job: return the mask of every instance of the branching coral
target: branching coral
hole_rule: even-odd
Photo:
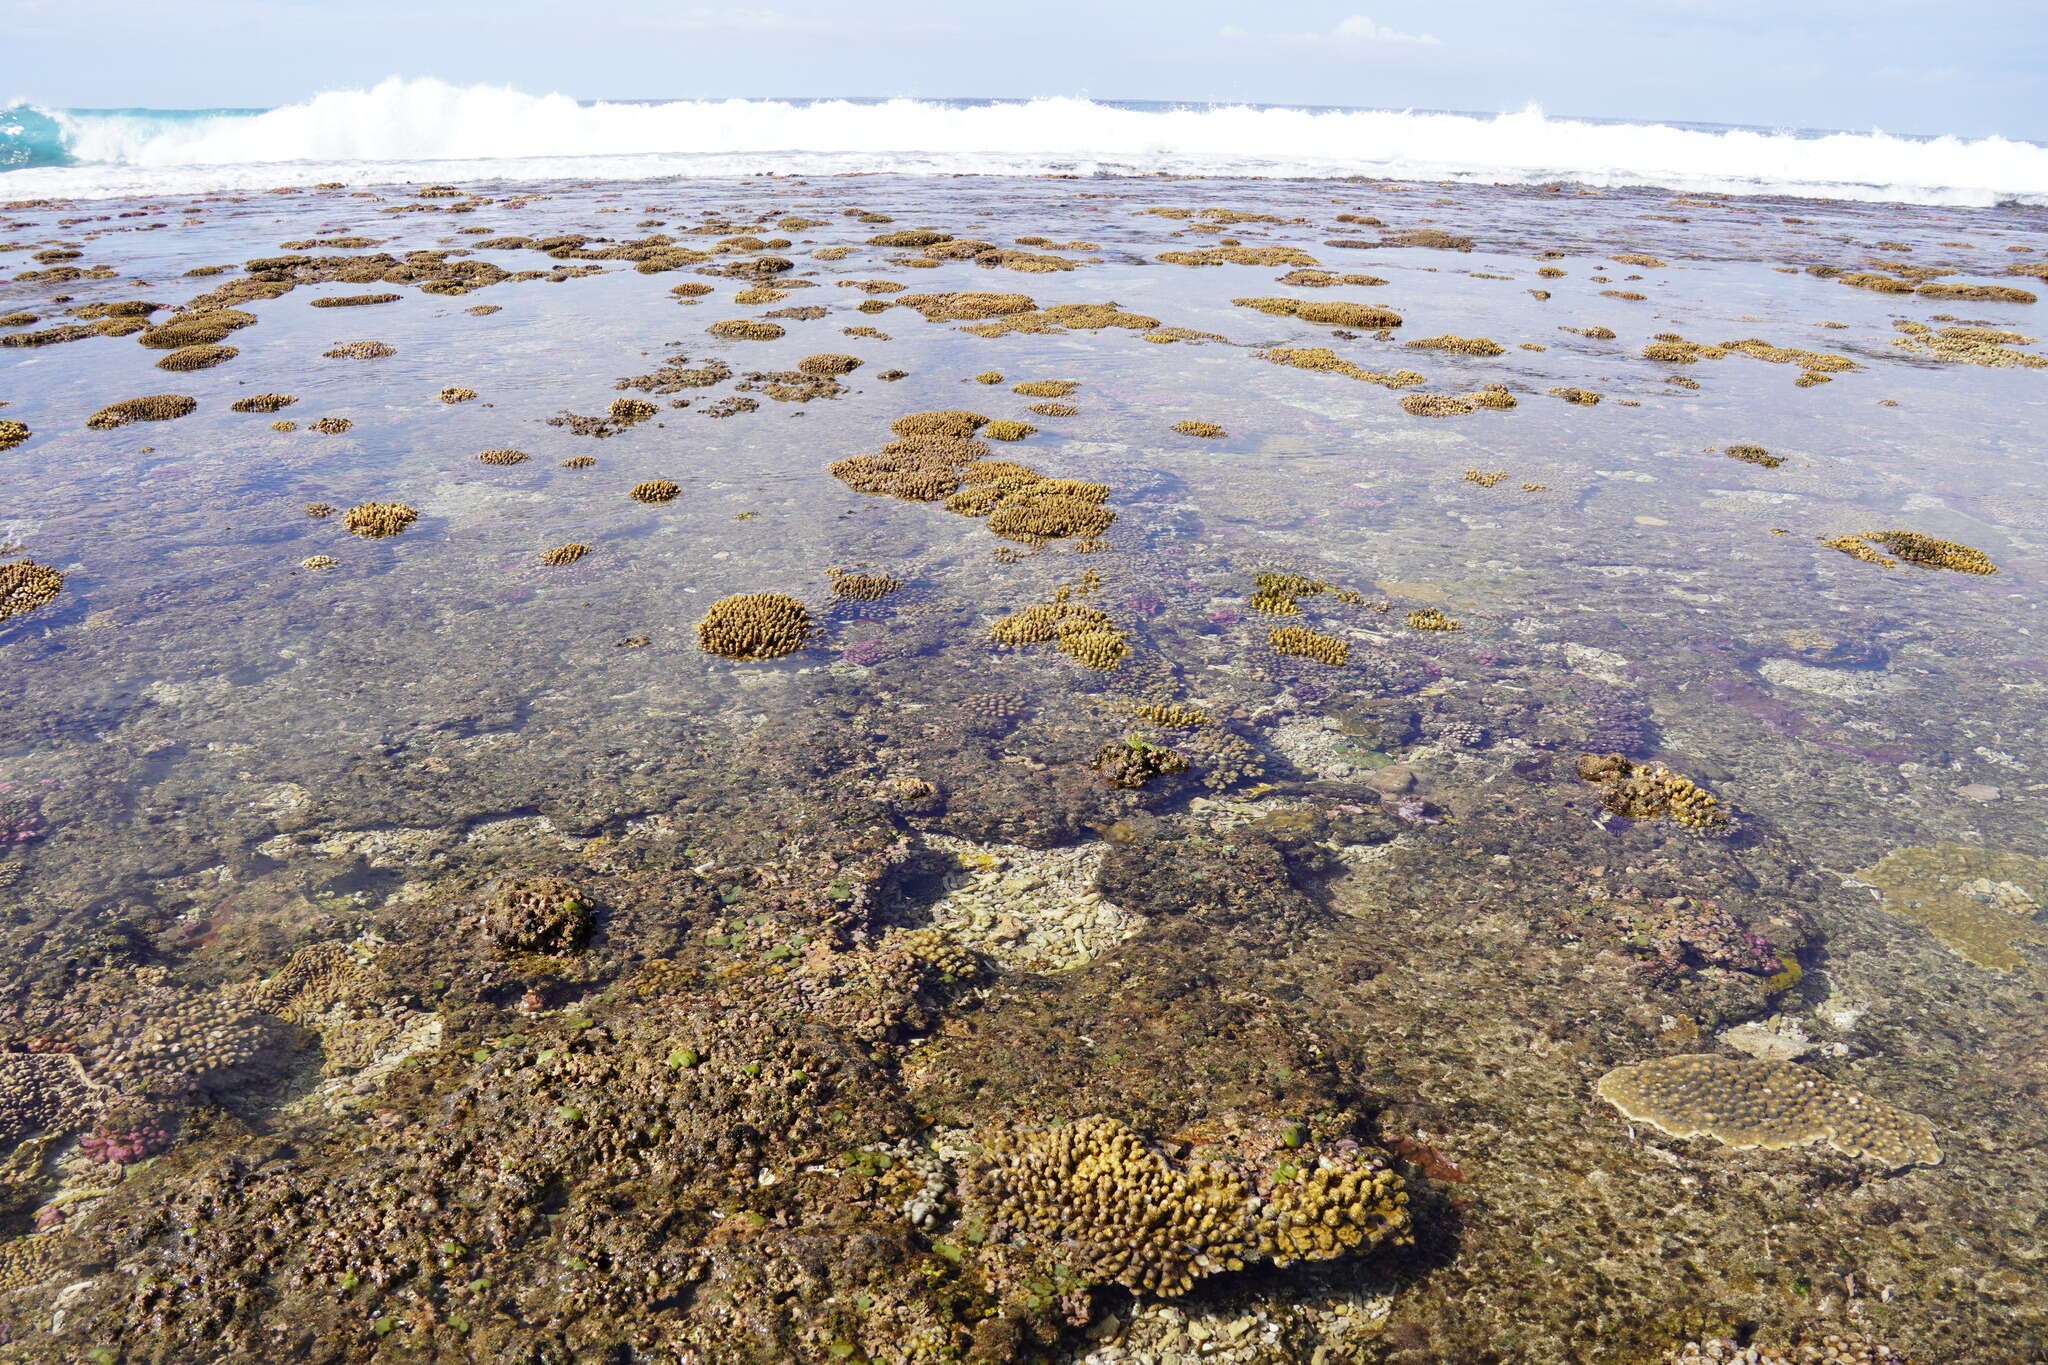
[[[778,593],[751,593],[726,596],[714,602],[696,628],[700,650],[739,661],[756,661],[784,657],[805,647],[814,627],[807,609],[797,599]]]
[[[64,575],[59,571],[25,560],[0,563],[0,622],[36,611],[55,599],[64,585]]]
[[[1274,627],[1269,633],[1269,645],[1276,653],[1308,658],[1332,667],[1341,666],[1348,660],[1349,643],[1340,638],[1319,633],[1301,626]]]
[[[351,507],[342,514],[344,527],[351,533],[361,538],[383,538],[398,535],[410,527],[420,515],[417,510],[405,504],[372,502]]]

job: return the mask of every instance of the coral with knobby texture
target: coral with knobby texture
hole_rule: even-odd
[[[2016,346],[2034,344],[2035,338],[2016,332],[1993,328],[1968,326],[1950,326],[1937,331],[1921,323],[1901,319],[1893,325],[1906,334],[1894,339],[1894,347],[1945,362],[1992,367],[2048,368],[2048,356],[2017,350]]]
[[[1738,444],[1725,448],[1723,453],[1734,459],[1768,468],[1776,468],[1784,464],[1784,457],[1773,455],[1761,446],[1749,444]]]
[[[795,598],[775,593],[734,594],[714,602],[696,628],[700,650],[743,662],[780,658],[803,648],[814,629],[808,610]]]
[[[1582,780],[1607,787],[1602,803],[1612,814],[1630,819],[1669,819],[1688,828],[1708,830],[1724,828],[1730,819],[1718,799],[1685,777],[1658,763],[1636,763],[1619,754],[1583,755],[1576,768]]]
[[[1448,334],[1437,336],[1412,340],[1403,343],[1408,348],[1431,349],[1474,356],[1491,357],[1503,355],[1506,348],[1486,337],[1469,338]]]
[[[1819,541],[1824,547],[1834,549],[1862,562],[1872,563],[1884,568],[1897,568],[1897,561],[1882,554],[1859,537],[1850,534],[1829,538],[1823,538]]]
[[[475,400],[478,395],[475,390],[462,387],[453,386],[442,389],[437,396],[442,403],[450,405]]]
[[[863,364],[860,359],[849,355],[830,353],[823,353],[806,357],[798,362],[797,369],[805,374],[815,376],[835,376],[849,373]]]
[[[589,899],[574,884],[562,878],[549,876],[515,879],[500,884],[488,896],[483,913],[484,927],[492,942],[501,950],[517,953],[547,953],[578,949],[588,938],[593,924]]]
[[[1477,410],[1477,405],[1469,400],[1452,395],[1438,394],[1411,394],[1400,398],[1400,405],[1405,412],[1420,417],[1439,418],[1469,414]]]
[[[54,600],[63,587],[64,575],[56,570],[24,559],[0,564],[0,622],[34,612]]]
[[[1227,436],[1225,429],[1216,423],[1195,419],[1188,419],[1175,424],[1171,429],[1178,433],[1194,437],[1214,439]]]
[[[674,500],[680,493],[680,486],[672,481],[664,479],[642,481],[628,492],[634,500],[647,504],[661,504]]]
[[[229,307],[185,313],[144,331],[138,339],[141,345],[153,349],[176,350],[187,346],[220,342],[232,331],[255,324],[259,320],[252,314]]]
[[[299,563],[299,568],[311,570],[322,570],[339,566],[340,561],[334,557],[322,554],[316,554],[302,559]]]
[[[0,1052],[0,1150],[8,1150],[36,1131],[61,1132],[83,1127],[100,1106],[99,1088],[88,1079],[75,1056],[59,1053]]]
[[[1883,546],[1900,559],[1916,565],[1978,575],[1990,575],[1998,572],[1996,565],[1981,551],[1960,543],[1900,529],[1861,533],[1862,538]]]
[[[785,329],[778,323],[754,320],[725,320],[710,325],[706,330],[711,334],[722,338],[760,341],[777,339],[785,335]]]
[[[899,248],[923,248],[952,240],[952,234],[931,230],[921,230],[913,229],[881,234],[869,239],[867,244],[873,246]]]
[[[962,1182],[963,1211],[1001,1242],[1050,1255],[1084,1283],[1112,1283],[1168,1297],[1186,1293],[1197,1280],[1263,1259],[1282,1265],[1301,1260],[1323,1260],[1410,1240],[1407,1196],[1397,1176],[1371,1162],[1300,1154],[1264,1194],[1232,1163],[1205,1160],[1179,1168],[1126,1124],[1108,1117],[1093,1116],[1047,1131],[986,1134]]]
[[[587,544],[573,542],[551,548],[541,553],[539,559],[542,564],[550,567],[563,566],[578,561],[591,551],[591,547]]]
[[[1349,643],[1341,638],[1327,635],[1299,626],[1283,626],[1270,629],[1268,640],[1269,645],[1276,653],[1311,659],[1331,667],[1341,666],[1348,661]]]
[[[1448,632],[1462,630],[1462,624],[1439,609],[1434,607],[1412,610],[1405,615],[1406,624],[1412,629],[1437,632]]]
[[[1313,267],[1321,264],[1316,258],[1298,248],[1270,246],[1258,248],[1234,246],[1163,252],[1157,259],[1165,263],[1189,266],[1216,266],[1225,264],[1255,266],[1290,266]]]
[[[1507,471],[1490,471],[1466,470],[1462,477],[1464,481],[1471,482],[1489,490],[1510,476]]]
[[[836,598],[857,601],[875,601],[904,587],[902,581],[886,574],[856,574],[835,569],[827,572]]]
[[[230,1090],[263,1076],[282,1054],[284,1041],[278,1020],[267,1013],[245,1008],[221,996],[165,986],[138,992],[116,1013],[95,1023],[82,1038],[94,1078],[127,1095],[180,1099]]]
[[[400,300],[402,295],[395,293],[374,293],[357,295],[321,297],[311,301],[311,306],[318,308],[328,308],[376,305]]]
[[[990,419],[977,413],[963,410],[943,410],[910,413],[891,422],[892,433],[905,440],[931,437],[961,439],[972,437],[982,427],[988,424]]]
[[[1304,300],[1276,297],[1272,298],[1239,298],[1232,301],[1235,305],[1278,316],[1292,316],[1312,323],[1365,330],[1376,330],[1401,326],[1403,321],[1401,315],[1379,305],[1331,300]]]
[[[1932,283],[1922,283],[1915,291],[1919,296],[1935,299],[2030,304],[2037,302],[2037,296],[2031,291],[2005,286]]]
[[[1022,381],[1012,386],[1012,392],[1024,396],[1030,397],[1054,399],[1067,397],[1081,386],[1078,381],[1057,380]]]
[[[363,340],[343,344],[322,353],[325,358],[343,358],[366,359],[387,357],[396,354],[396,349],[384,343],[371,340]]]
[[[111,430],[139,421],[164,421],[183,417],[196,410],[197,402],[191,396],[160,394],[128,399],[103,407],[88,418],[85,424],[91,430]]]
[[[500,448],[481,451],[477,457],[481,463],[497,466],[510,466],[526,462],[530,457],[524,451]]]
[[[1050,417],[1070,417],[1078,414],[1080,410],[1076,405],[1056,400],[1048,400],[1028,405],[1028,410],[1040,415]]]
[[[1257,357],[1274,363],[1307,370],[1340,374],[1353,379],[1377,384],[1394,389],[1412,387],[1427,382],[1422,374],[1409,370],[1399,370],[1389,373],[1374,372],[1339,358],[1329,347],[1272,348],[1254,353]]]
[[[1849,1156],[1871,1158],[1888,1168],[1939,1164],[1943,1158],[1931,1123],[1790,1062],[1732,1058],[1715,1054],[1684,1054],[1625,1065],[1603,1075],[1596,1092],[1632,1121],[1649,1123],[1673,1137],[1710,1136],[1732,1147],[1777,1150],[1824,1141]]]
[[[988,422],[978,433],[986,439],[1009,442],[1020,441],[1035,433],[1037,428],[1028,423],[1006,419],[999,419]]]
[[[328,435],[345,433],[352,429],[354,423],[349,419],[328,415],[309,424],[309,430]]]
[[[1567,386],[1558,386],[1546,390],[1550,395],[1558,397],[1570,403],[1589,406],[1598,404],[1601,400],[1601,395],[1589,390]]]
[[[1092,766],[1109,786],[1125,790],[1141,789],[1157,777],[1184,773],[1189,765],[1186,757],[1167,747],[1150,743],[1132,735],[1124,741],[1109,743],[1100,750]]]
[[[275,393],[264,393],[236,400],[230,404],[231,410],[236,412],[265,413],[275,412],[298,401],[295,396]]]
[[[211,368],[232,359],[240,353],[238,348],[226,345],[201,345],[182,348],[164,355],[156,363],[156,368],[173,372],[195,371]]]
[[[32,433],[26,424],[12,419],[0,419],[0,451],[5,451],[26,441]]]
[[[383,538],[398,535],[410,527],[420,515],[417,510],[405,504],[372,502],[350,507],[343,515],[343,525],[350,533],[363,538]]]
[[[987,525],[995,535],[1028,544],[1035,544],[1054,539],[1097,537],[1110,528],[1116,518],[1116,512],[1085,498],[1060,493],[1040,494],[1027,491],[1019,495],[1007,496],[989,515]]]

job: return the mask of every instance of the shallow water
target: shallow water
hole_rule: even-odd
[[[53,603],[0,624],[0,817],[16,837],[0,875],[17,973],[5,1014],[11,1052],[78,1051],[96,1088],[74,1113],[22,1108],[6,1309],[21,1358],[105,1342],[145,1359],[215,1335],[254,1360],[289,1320],[303,1350],[552,1359],[1071,1359],[1652,1360],[1691,1336],[1863,1333],[1919,1360],[2029,1360],[2048,1328],[2040,1277],[2044,965],[2040,593],[2048,519],[2039,369],[1946,363],[1898,349],[1899,322],[2025,330],[2035,305],[1876,293],[1803,272],[1885,259],[2020,288],[2048,242],[2038,213],[1370,183],[853,178],[488,187],[437,200],[395,189],[7,210],[10,267],[62,241],[113,279],[0,284],[0,306],[59,326],[80,303],[140,298],[171,306],[238,275],[182,276],[345,231],[396,255],[511,234],[634,241],[715,215],[795,262],[787,298],[737,306],[744,280],[491,248],[469,255],[513,271],[602,270],[433,295],[407,284],[312,282],[252,303],[227,364],[167,375],[132,335],[0,350],[0,413],[33,433],[0,457],[0,547],[66,575]],[[1172,1303],[1096,1281],[1013,1228],[979,1229],[964,1193],[919,1226],[892,1187],[818,1198],[800,1173],[890,1143],[899,1171],[972,1168],[976,1137],[1103,1113],[1166,1143],[1299,1121],[1317,1143],[1387,1148],[1410,1188],[1415,1245],[1214,1278]],[[415,1172],[434,1123],[493,1113],[498,1054],[592,1027],[520,1074],[590,1051],[618,1068],[692,1019],[758,1017],[760,1028],[839,1029],[901,1113],[857,1112],[815,1142],[704,1105],[661,1121],[699,1145],[653,1177],[606,1147],[546,1175],[546,1136],[497,1119],[437,1236],[495,1249],[502,1297],[345,1227],[333,1265],[297,1261],[288,1216],[207,1191],[293,1147],[306,1180],[358,1143]],[[1934,1122],[1946,1160],[1894,1171],[1822,1145],[1757,1151],[1628,1124],[1592,1090],[1602,1073],[1651,1055],[1755,1051],[1790,1027],[1799,1063]],[[903,413],[957,408],[1038,426],[992,456],[1108,486],[1116,520],[1098,552],[1008,542],[942,505],[853,492],[825,466],[879,447]],[[111,1078],[139,1028],[103,1020],[153,990],[225,997],[298,1030],[254,1067],[135,1095]],[[604,1290],[558,1284],[535,1237],[463,1228],[481,1166],[522,1171],[520,1206],[652,1227],[654,1197],[716,1214],[614,1246]],[[1201,335],[1154,345],[1131,327],[984,338],[840,283],[877,280],[1119,307]],[[587,948],[509,960],[476,918],[505,876],[568,876],[599,911]],[[1730,819],[1710,831],[1604,812],[1577,759],[1610,750],[1667,765],[1715,795]],[[1131,651],[1115,670],[990,643],[990,625],[1066,586],[1109,614]],[[716,598],[749,591],[803,599],[818,628],[790,657],[741,665],[698,650],[695,625]],[[1449,395],[1505,384],[1515,406],[1424,419],[1381,385],[1266,362],[1272,347],[1318,347]],[[1077,269],[1031,274],[861,244],[919,224],[1002,244],[1042,235]],[[843,395],[711,416],[740,381],[825,351],[861,357]],[[1997,564],[1989,576],[1859,561],[1819,542],[1897,527],[1966,544]],[[1679,366],[1641,356],[1659,332],[1709,344],[1749,338],[1848,358],[1825,384],[1742,352]],[[1229,238],[1387,281],[1316,289],[1274,283],[1289,267],[1160,263]],[[1671,896],[1725,909],[1772,951],[1746,967],[1657,927]],[[347,942],[381,977],[311,1004],[275,993],[291,954]],[[982,958],[944,989],[895,981],[891,944],[931,923]],[[1404,319],[1382,338],[1234,306],[1240,297],[1371,302]],[[1182,752],[1188,767],[1131,790],[1104,784],[1098,752],[1133,737]],[[367,541],[300,509],[380,501],[419,510],[403,535]],[[545,422],[624,397],[689,400],[600,439]],[[192,416],[91,431],[102,405],[151,392],[197,398]],[[708,336],[708,324],[808,304],[830,310],[765,343]],[[613,387],[681,355],[735,378],[660,396]],[[1280,569],[1328,584],[1285,619],[1254,607],[1255,576]],[[1341,668],[1273,654],[1273,627],[1303,624],[1349,644]],[[872,604],[833,600],[829,569],[892,573],[908,586]],[[880,1265],[810,1267],[816,1235],[887,1241]],[[1326,245],[1425,227],[1472,238],[1471,250]],[[751,1284],[728,1243],[744,1207],[766,1263],[803,1268]],[[283,1244],[229,1254],[196,1230],[197,1208]],[[1072,417],[1034,416],[1013,383],[1075,380]],[[148,1156],[120,1163],[72,1138],[149,1129]],[[878,991],[887,1028],[842,1019],[834,990]],[[1274,215],[1203,232],[1150,206]],[[1440,333],[1497,340],[1497,358],[1404,346]],[[264,1285],[258,1302],[173,1282],[200,1273]],[[1141,702],[1192,705],[1207,721],[1172,729]],[[399,302],[323,310],[309,300],[369,291]],[[280,413],[233,413],[234,399],[295,394]],[[322,352],[370,338],[397,353],[361,361]],[[657,477],[682,489],[659,506],[627,495]],[[593,548],[564,568],[537,559],[567,541]],[[686,1273],[695,1296],[636,1284]],[[668,963],[658,1003],[633,985]],[[1412,629],[1434,607],[1460,629]]]

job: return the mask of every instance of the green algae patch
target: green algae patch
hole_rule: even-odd
[[[1881,893],[1883,911],[1920,924],[1955,953],[1979,967],[2004,972],[2023,964],[2015,945],[2048,943],[2048,932],[2039,921],[2043,903],[2048,900],[2048,862],[2022,855],[1950,843],[1893,849],[1871,867],[1852,874]]]

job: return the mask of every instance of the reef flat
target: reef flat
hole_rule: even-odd
[[[198,1360],[1159,1365],[2035,1362],[2047,1337],[2048,848],[2042,574],[2048,571],[2044,212],[1370,181],[848,177],[614,183],[340,186],[183,200],[0,203],[0,951],[0,1362]]]

